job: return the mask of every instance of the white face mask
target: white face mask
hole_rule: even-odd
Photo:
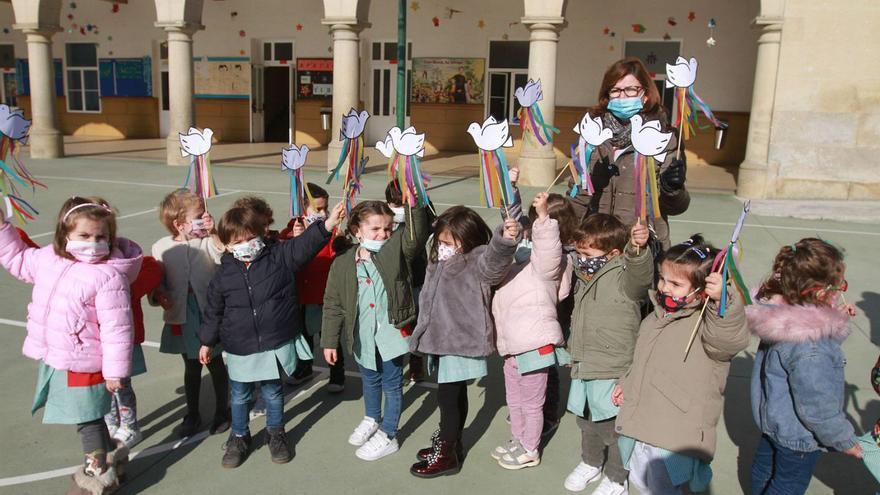
[[[390,207],[394,214],[393,221],[395,225],[395,228],[401,224],[405,223],[405,217],[406,219],[405,211],[404,207]]]
[[[376,252],[380,251],[382,247],[387,243],[387,239],[377,240],[363,239],[359,239],[359,242],[362,247],[372,252]]]
[[[204,220],[199,218],[195,218],[190,221],[191,225],[189,235],[194,238],[204,238],[208,233],[204,226]]]
[[[97,241],[97,242],[73,240],[68,240],[65,249],[70,254],[78,261],[88,263],[96,263],[104,259],[110,252],[109,242],[105,241]]]
[[[257,237],[248,241],[233,245],[229,248],[235,258],[238,260],[246,263],[251,262],[256,258],[265,246],[265,244],[260,237]]]
[[[456,255],[458,250],[456,247],[450,246],[446,244],[440,243],[437,248],[437,257],[438,261],[445,261]]]

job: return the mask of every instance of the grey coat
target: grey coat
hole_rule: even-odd
[[[468,253],[456,255],[448,260],[429,264],[419,301],[420,311],[416,328],[410,339],[410,350],[415,353],[437,355],[451,355],[469,357],[481,357],[491,355],[495,350],[494,326],[491,313],[492,288],[503,281],[512,263],[518,240],[509,240],[502,237],[502,229],[499,225],[488,245],[479,246]]]

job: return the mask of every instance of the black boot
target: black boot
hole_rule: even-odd
[[[444,475],[449,475],[459,473],[461,466],[456,451],[456,444],[459,442],[438,439],[434,447],[426,460],[415,463],[410,469],[411,474],[417,477],[424,478],[432,478]]]
[[[189,437],[196,434],[201,426],[201,419],[198,413],[193,414],[187,413],[178,429],[178,433],[181,438]]]
[[[251,442],[251,438],[250,434],[240,437],[233,434],[231,434],[225,445],[225,452],[222,458],[222,466],[225,468],[235,468],[241,465],[247,457],[250,451]]]
[[[214,417],[209,431],[211,435],[220,434],[228,431],[231,425],[231,413],[229,409],[225,407],[217,410]]]
[[[430,446],[419,450],[417,453],[417,460],[421,461],[425,461],[433,450],[436,443],[439,438],[440,431],[439,428],[433,432],[430,438]]]
[[[289,447],[287,434],[282,426],[278,428],[267,428],[267,432],[269,437],[268,442],[268,446],[272,462],[279,464],[289,463],[293,456]]]

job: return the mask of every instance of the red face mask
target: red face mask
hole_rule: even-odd
[[[687,300],[690,296],[697,292],[700,289],[696,289],[684,297],[676,297],[666,293],[658,291],[657,296],[658,303],[667,313],[671,313],[679,311],[684,308],[689,304]]]

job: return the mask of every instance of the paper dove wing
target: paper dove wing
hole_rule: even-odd
[[[14,110],[6,105],[0,105],[0,132],[14,140],[19,141],[26,145],[27,140],[27,136],[31,123],[31,121],[24,118],[22,110]]]
[[[505,119],[498,123],[491,115],[481,124],[475,121],[469,125],[467,131],[470,134],[478,148],[485,151],[493,151],[503,147],[511,147],[513,143],[509,131],[509,122]]]
[[[365,110],[358,113],[353,107],[343,118],[340,130],[341,135],[340,139],[355,139],[363,133],[367,121],[370,116],[370,114]]]
[[[421,157],[424,155],[424,147],[425,133],[417,134],[415,128],[411,126],[402,132],[398,127],[392,128],[389,132],[395,151],[399,154],[405,156],[411,156],[415,155]]]
[[[675,64],[666,64],[666,68],[667,78],[665,83],[665,87],[669,88],[674,86],[684,88],[690,87],[694,84],[696,77],[698,64],[696,59],[692,57],[689,61],[680,56],[676,60]]]
[[[581,139],[592,146],[597,147],[602,144],[613,136],[612,130],[605,128],[600,117],[591,118],[590,114],[586,113],[578,124],[573,129],[576,134],[580,135]]]
[[[380,152],[384,156],[390,159],[394,151],[392,140],[390,136],[386,136],[385,141],[377,141],[375,145],[376,150]]]
[[[632,129],[631,134],[631,141],[635,151],[644,156],[651,156],[662,162],[665,159],[667,146],[672,137],[673,132],[665,133],[661,132],[660,122],[657,120],[644,123],[640,115],[636,115],[631,118]]]
[[[298,148],[294,145],[282,150],[282,169],[297,170],[303,167],[310,149],[307,145],[304,144]]]
[[[744,203],[742,212],[736,224],[730,243],[733,244],[737,242],[747,216],[750,211],[750,200],[748,200]]]
[[[522,107],[530,107],[538,101],[542,100],[543,96],[540,79],[536,81],[529,79],[526,85],[515,90],[515,96]]]
[[[201,131],[191,126],[186,135],[179,134],[181,149],[181,153],[184,157],[188,155],[197,156],[203,155],[209,152],[211,147],[211,139],[214,133],[210,128],[206,128]]]

